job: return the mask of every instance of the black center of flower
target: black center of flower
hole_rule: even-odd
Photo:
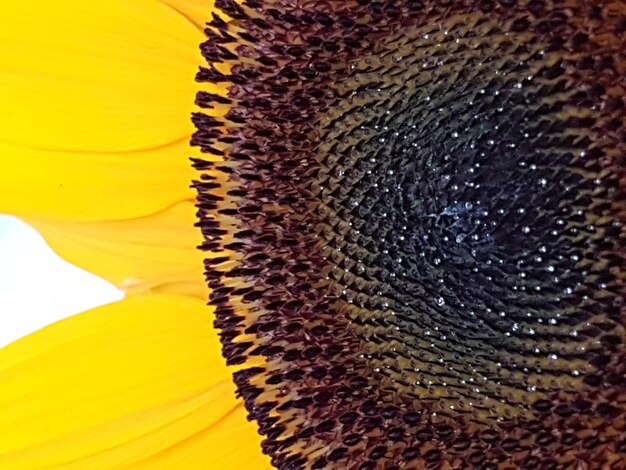
[[[203,174],[196,184],[207,259],[207,273],[227,361],[245,364],[258,355],[265,362],[235,375],[239,391],[266,438],[264,449],[279,467],[393,468],[404,467],[488,468],[503,465],[549,468],[591,459],[599,464],[626,460],[624,361],[623,253],[625,116],[623,51],[626,7],[618,1],[594,5],[505,0],[454,2],[407,1],[383,2],[217,2],[229,20],[215,16],[202,51],[210,64],[197,75],[200,81],[229,84],[228,96],[199,93],[200,106],[229,106],[226,118],[195,115],[198,130],[193,142],[212,157],[194,161]]]

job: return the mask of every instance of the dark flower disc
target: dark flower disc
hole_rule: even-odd
[[[626,3],[620,0],[319,0],[220,0],[201,50],[209,63],[198,72],[198,81],[228,85],[227,97],[201,91],[196,101],[208,111],[193,117],[198,129],[192,140],[207,156],[197,160],[200,224],[205,238],[207,278],[226,357],[230,364],[252,364],[234,376],[241,396],[265,438],[263,448],[278,468],[431,468],[626,469],[626,427],[624,259],[626,120]],[[224,118],[210,109],[228,109]]]

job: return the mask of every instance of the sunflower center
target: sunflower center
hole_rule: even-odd
[[[624,95],[620,57],[624,11],[616,1],[594,7],[505,0],[454,2],[247,2],[244,7],[228,0],[217,3],[233,21],[213,20],[203,50],[210,63],[198,76],[200,81],[230,83],[228,98],[199,94],[199,103],[231,106],[224,120],[198,115],[194,143],[220,161],[197,160],[200,215],[206,250],[219,253],[205,262],[227,361],[240,364],[261,356],[263,363],[235,375],[239,391],[266,438],[264,448],[278,467],[392,468],[396,466],[468,468],[497,465],[556,468],[557,462],[584,458],[606,463],[624,457],[626,430],[624,419],[623,195]]]
[[[508,417],[520,413],[550,389],[573,390],[583,374],[593,370],[585,358],[602,349],[599,332],[577,335],[587,321],[600,321],[593,309],[611,310],[619,295],[611,291],[601,300],[581,302],[598,291],[597,282],[587,278],[598,254],[575,240],[599,238],[601,233],[619,231],[620,222],[599,219],[599,214],[588,207],[588,197],[612,199],[617,191],[617,176],[602,172],[596,156],[587,155],[591,134],[572,101],[573,91],[565,87],[562,53],[550,53],[531,35],[518,32],[520,20],[511,20],[508,29],[480,14],[448,17],[444,23],[404,29],[384,40],[389,44],[403,44],[375,56],[367,56],[350,64],[350,74],[339,85],[348,95],[327,112],[320,147],[320,171],[313,186],[324,222],[323,236],[333,263],[327,276],[343,288],[341,298],[347,302],[351,327],[364,341],[372,368],[427,404],[430,398],[440,407],[450,407],[485,416]],[[615,322],[610,329],[622,331]],[[475,30],[484,35],[478,42]]]

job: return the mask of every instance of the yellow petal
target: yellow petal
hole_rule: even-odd
[[[215,425],[215,429],[208,429],[181,444],[174,452],[166,452],[151,457],[138,463],[134,468],[139,469],[159,470],[184,469],[198,469],[198,462],[206,462],[206,451],[210,448],[212,468],[225,470],[230,469],[238,469],[261,470],[273,468],[270,463],[268,458],[262,455],[255,455],[251,452],[242,451],[241,439],[250,434],[250,424],[246,419],[246,411],[243,405],[235,409]],[[219,434],[214,431],[219,427]],[[219,446],[215,441],[219,439]]]
[[[152,0],[121,0],[68,2],[64,0],[3,1],[0,23],[0,102],[3,108],[0,123],[0,142],[37,149],[81,151],[126,151],[159,147],[188,138],[194,130],[190,119],[196,88],[193,78],[200,62],[199,44],[205,39],[202,32],[187,19],[165,4]]]
[[[268,462],[260,453],[260,439],[252,425],[243,419],[241,405],[235,398],[229,370],[224,366],[217,337],[212,327],[212,313],[202,302],[175,296],[156,295],[129,299],[96,309],[57,323],[0,350],[0,468],[21,469],[50,468],[124,468],[144,461],[158,467],[163,459],[171,466],[162,468],[265,468]]]
[[[185,201],[152,215],[129,220],[85,223],[81,222],[48,221],[43,219],[25,218],[27,222],[39,231],[54,250],[64,259],[107,280],[131,294],[143,293],[149,290],[192,295],[205,299],[208,294],[203,274],[203,253],[196,248],[202,241],[201,231],[194,226],[196,209],[192,201]]]
[[[10,213],[24,217],[43,217],[55,219],[87,221],[98,220],[117,220],[147,215],[159,211],[180,201],[194,197],[194,193],[190,188],[190,182],[195,175],[188,159],[190,152],[188,143],[185,139],[179,142],[151,150],[121,153],[103,153],[44,151],[0,143],[0,213]]]

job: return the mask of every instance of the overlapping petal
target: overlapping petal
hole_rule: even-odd
[[[194,226],[196,210],[193,201],[184,201],[152,215],[127,220],[94,222],[50,221],[45,219],[29,218],[24,219],[42,233],[52,248],[63,258],[108,280],[120,288],[132,294],[143,293],[150,290],[165,292],[187,293],[203,299],[207,297],[207,290],[203,275],[203,253],[196,248],[201,242],[201,234]]]
[[[133,294],[150,290],[206,297],[202,273],[202,256],[195,250],[201,239],[193,226],[195,219],[190,184],[194,175],[189,160],[192,153],[189,142],[193,127],[190,118],[197,86],[193,79],[200,60],[199,45],[205,37],[197,25],[210,18],[211,3],[196,1],[188,2],[151,0],[71,3],[58,0],[26,2],[8,2],[3,11],[0,30],[0,101],[4,110],[0,122],[0,212],[18,215],[39,229],[56,251],[66,259],[109,280]]]
[[[258,449],[260,437],[255,434],[253,425],[245,421],[242,407],[235,398],[229,370],[223,365],[218,341],[212,330],[212,314],[202,302],[178,296],[155,295],[129,299],[93,310],[59,322],[18,341],[0,351],[0,436],[0,467],[15,469],[50,468],[124,468],[134,464],[147,468],[267,468],[267,462]]]
[[[214,10],[214,0],[158,0],[171,7],[200,28],[204,30],[204,25],[209,21],[211,21],[211,16],[210,12]]]

